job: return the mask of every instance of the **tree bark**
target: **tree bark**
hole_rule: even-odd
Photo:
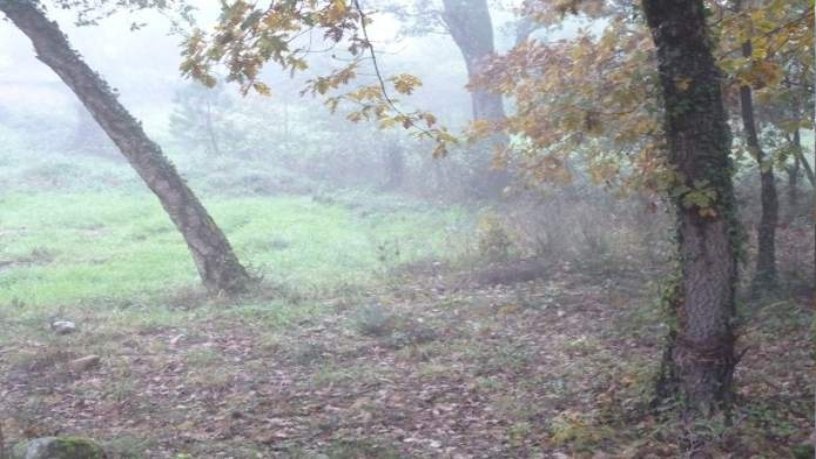
[[[466,65],[468,76],[471,81],[482,72],[484,66],[495,52],[492,21],[486,0],[443,0],[444,8],[443,19],[453,39],[463,56]],[[480,187],[490,195],[498,195],[509,184],[510,176],[507,171],[496,170],[492,167],[493,148],[504,147],[509,139],[503,135],[495,135],[485,143],[487,153],[481,155],[476,165],[481,170],[479,175]],[[505,118],[502,94],[480,88],[471,88],[472,120],[483,120],[491,122],[498,122]]]
[[[800,159],[798,154],[794,153],[792,156],[793,164],[787,167],[786,170],[788,177],[788,196],[791,215],[794,215],[798,202],[799,193],[798,186],[798,181],[801,171]],[[798,151],[801,151],[801,139],[799,129],[795,129],[792,140],[789,139],[790,147]]]
[[[691,204],[683,193],[673,197],[678,219],[677,236],[682,275],[672,302],[674,322],[666,355],[666,377],[657,391],[680,396],[685,401],[686,413],[707,415],[726,409],[732,400],[732,375],[737,361],[734,351],[735,286],[737,278],[735,201],[731,176],[732,165],[729,158],[731,139],[720,88],[721,76],[712,55],[706,28],[703,0],[641,0],[656,48],[665,111],[664,128],[668,144],[668,158],[681,183],[681,189],[714,192],[714,200],[706,206]]]
[[[444,0],[444,21],[453,39],[462,54],[466,64],[468,75],[471,79],[480,74],[482,67],[490,56],[495,53],[492,22],[490,14],[486,0]],[[505,116],[502,98],[501,94],[481,89],[475,89],[471,91],[472,113],[473,119],[482,119],[492,121],[501,120]]]
[[[244,291],[252,279],[239,262],[225,236],[158,146],[147,137],[140,124],[122,105],[104,80],[88,66],[72,48],[56,23],[49,20],[32,0],[0,0],[0,9],[31,41],[39,59],[53,70],[77,96],[156,196],[186,241],[204,285],[210,292],[231,294]]]
[[[756,160],[760,171],[761,193],[761,213],[760,222],[757,230],[758,248],[754,277],[752,284],[752,290],[756,292],[775,288],[777,284],[777,273],[775,261],[775,236],[778,223],[778,199],[772,162],[767,160],[759,142],[753,104],[752,89],[747,85],[741,85],[740,90],[740,97],[741,115],[748,148]],[[749,59],[752,55],[752,45],[750,40],[742,43],[742,55]]]

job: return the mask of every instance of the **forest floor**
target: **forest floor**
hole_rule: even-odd
[[[142,196],[102,196],[96,194],[4,196],[0,256],[0,423],[7,445],[32,437],[62,434],[86,435],[102,442],[112,458],[189,458],[588,457],[678,457],[689,444],[705,443],[713,457],[789,457],[811,434],[814,408],[813,289],[793,288],[774,298],[742,300],[739,350],[747,349],[736,372],[738,403],[730,424],[715,420],[690,432],[671,415],[647,409],[666,329],[660,323],[658,280],[666,273],[600,257],[590,263],[512,261],[469,270],[453,259],[463,256],[462,212],[393,201],[369,202],[365,205],[300,198],[213,199],[207,203],[242,255],[256,266],[270,265],[287,276],[267,278],[262,291],[238,300],[208,298],[188,286],[196,281],[182,244],[156,204]],[[780,264],[802,270],[785,260],[814,250],[785,242]],[[76,321],[77,332],[61,335],[47,327],[53,318]]]
[[[7,440],[58,434],[82,434],[104,441],[113,457],[199,458],[310,457],[677,457],[688,438],[681,427],[646,409],[651,379],[660,355],[662,328],[655,319],[653,295],[644,272],[619,268],[613,271],[564,265],[542,267],[540,278],[508,285],[481,285],[481,276],[429,276],[395,272],[401,281],[372,292],[282,305],[275,309],[244,304],[208,303],[193,295],[174,301],[184,320],[178,323],[128,323],[114,320],[119,305],[78,317],[80,331],[65,336],[16,326],[14,336],[5,336],[0,353],[0,411]],[[710,454],[719,457],[791,457],[792,448],[808,439],[812,421],[814,364],[810,336],[811,306],[803,295],[756,306],[741,329],[740,348],[748,348],[736,374],[739,402],[732,426],[716,423],[706,427]],[[79,369],[74,360],[91,354],[101,356],[99,364]]]

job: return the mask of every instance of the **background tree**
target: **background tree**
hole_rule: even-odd
[[[235,255],[228,241],[206,210],[161,151],[160,147],[148,138],[138,121],[132,117],[117,99],[116,95],[102,78],[89,67],[70,46],[65,36],[54,22],[49,21],[37,3],[27,0],[0,0],[0,9],[31,41],[37,53],[37,57],[54,71],[76,95],[154,193],[186,241],[204,285],[212,292],[238,293],[245,290],[250,282],[250,277]]]
[[[478,77],[495,53],[493,26],[487,0],[443,0],[444,10],[442,18],[447,29],[463,56],[466,66],[469,80],[473,81]],[[509,139],[503,135],[495,135],[483,145],[485,151],[480,153],[477,165],[480,171],[478,179],[483,182],[480,188],[495,197],[510,183],[510,177],[507,171],[494,170],[492,158],[495,149],[503,149]],[[492,123],[499,123],[505,118],[505,112],[501,93],[488,88],[478,86],[470,88],[473,121]]]
[[[775,246],[775,237],[778,220],[778,202],[773,163],[767,156],[760,144],[753,100],[752,87],[743,83],[740,87],[740,100],[741,114],[747,147],[757,162],[760,171],[761,185],[761,215],[758,230],[758,252],[754,280],[754,289],[775,288],[777,281]],[[744,57],[749,58],[753,55],[751,39],[742,43],[742,52]]]
[[[170,118],[170,128],[176,137],[186,145],[202,149],[208,156],[219,156],[226,152],[234,153],[234,146],[240,142],[243,132],[228,118],[228,114],[234,110],[234,104],[222,85],[211,88],[206,88],[196,83],[177,92],[175,99],[176,104]]]
[[[777,287],[775,244],[779,210],[774,165],[786,159],[767,150],[762,141],[763,126],[759,120],[773,118],[782,121],[778,116],[766,116],[779,111],[774,109],[774,99],[789,99],[783,94],[790,89],[790,77],[797,73],[796,68],[811,67],[812,9],[803,2],[782,2],[775,0],[764,2],[753,2],[738,0],[733,4],[734,12],[723,16],[719,26],[720,47],[723,51],[721,63],[731,77],[731,82],[737,95],[746,148],[749,154],[756,162],[760,178],[760,191],[761,213],[757,230],[758,251],[753,282],[754,291]],[[797,135],[802,123],[797,121],[783,129],[789,133],[795,129]],[[796,100],[787,100],[787,121],[792,118],[790,109],[797,105]]]
[[[471,104],[471,122],[496,125],[506,118],[502,93],[491,87],[470,84],[478,79],[496,52],[493,21],[488,0],[443,0],[440,5],[429,1],[420,1],[409,4],[385,4],[384,10],[395,15],[402,23],[401,28],[406,35],[415,36],[437,33],[449,35],[462,55],[468,78],[468,88]],[[505,148],[509,139],[503,133],[496,133],[489,139],[482,139],[469,147],[475,173],[473,191],[485,197],[498,197],[506,186],[510,184],[510,172],[496,167],[494,155]],[[518,40],[524,40],[535,28],[532,21],[525,21],[520,28]]]

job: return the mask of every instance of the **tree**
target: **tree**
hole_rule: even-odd
[[[479,124],[498,125],[504,120],[505,114],[502,93],[494,88],[471,84],[479,79],[483,71],[495,55],[494,28],[487,0],[442,0],[441,5],[434,1],[422,0],[417,2],[398,4],[391,2],[384,7],[385,11],[392,13],[403,22],[403,30],[412,35],[424,35],[435,33],[450,35],[463,58],[467,72],[471,105],[471,121]],[[495,152],[505,149],[509,137],[497,131],[488,139],[482,139],[471,147],[472,159],[470,163],[475,170],[473,191],[487,197],[498,197],[510,182],[511,177],[508,171],[494,167]],[[536,28],[527,21],[519,30],[519,40],[523,40]]]
[[[642,5],[656,48],[664,109],[664,129],[668,146],[668,157],[685,191],[674,198],[678,221],[677,234],[682,275],[672,305],[677,323],[667,353],[667,372],[663,389],[679,390],[690,413],[709,414],[726,408],[732,399],[732,377],[737,361],[734,350],[735,289],[737,277],[736,246],[737,224],[735,216],[736,210],[731,177],[730,147],[731,139],[720,86],[722,75],[716,64],[707,32],[706,13],[703,0],[643,0]],[[706,195],[706,199],[688,199],[689,194]]]
[[[481,73],[483,67],[495,53],[495,48],[493,34],[493,27],[487,0],[443,0],[444,10],[442,17],[447,29],[463,56],[469,78],[473,79]],[[481,87],[471,89],[472,114],[473,120],[501,121],[505,115],[501,93]]]
[[[198,149],[202,149],[209,157],[217,157],[225,153],[235,153],[234,146],[239,143],[239,136],[246,133],[237,132],[237,127],[227,118],[226,114],[233,110],[234,105],[225,91],[223,85],[210,88],[195,83],[177,91],[174,100],[175,106],[170,118],[170,128],[174,135],[186,145]],[[228,149],[222,146],[229,145]]]
[[[447,29],[463,56],[470,82],[476,80],[495,53],[492,22],[487,0],[443,0],[444,10],[442,17]],[[479,179],[483,182],[481,187],[490,195],[497,196],[509,183],[509,174],[505,171],[493,170],[491,161],[493,149],[504,147],[509,139],[503,135],[495,135],[486,143],[487,153],[479,155],[482,159],[476,163],[481,171]],[[476,86],[471,88],[472,117],[474,121],[500,123],[505,117],[502,94],[489,88]]]
[[[753,285],[754,290],[766,288],[774,288],[777,283],[775,248],[775,237],[778,220],[778,200],[775,181],[773,162],[768,159],[760,144],[755,117],[752,89],[748,84],[741,84],[740,89],[740,102],[742,122],[748,148],[752,155],[756,160],[760,171],[761,189],[761,215],[758,230],[758,251],[755,274]],[[742,45],[742,52],[744,57],[748,58],[752,57],[752,47],[751,40],[747,40]]]
[[[757,115],[761,109],[779,127],[784,128],[783,122],[795,118],[793,125],[784,130],[798,132],[801,125],[797,108],[798,100],[790,97],[792,79],[806,80],[812,72],[806,71],[797,78],[802,69],[810,67],[812,34],[812,8],[801,2],[782,2],[775,0],[760,3],[742,0],[735,0],[734,15],[724,17],[720,31],[727,56],[731,50],[738,50],[740,57],[727,57],[721,61],[733,76],[734,84],[738,89],[739,109],[747,150],[756,161],[759,170],[761,197],[761,216],[757,231],[758,249],[753,286],[754,291],[776,287],[778,282],[775,255],[775,236],[778,223],[778,201],[774,168],[777,158],[765,151],[760,138],[761,129]],[[794,154],[794,168],[799,162]],[[802,88],[797,88],[798,93],[807,92]]]
[[[201,203],[178,174],[175,168],[164,155],[159,146],[149,139],[138,122],[122,105],[104,80],[88,66],[72,48],[56,23],[48,20],[38,4],[30,0],[0,0],[0,9],[31,41],[39,59],[53,70],[76,95],[157,197],[175,225],[184,237],[205,287],[212,292],[238,293],[245,290],[252,280],[235,255],[228,241]]]

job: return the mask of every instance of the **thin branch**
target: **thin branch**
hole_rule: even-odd
[[[366,23],[367,16],[360,5],[359,0],[352,0],[355,8],[360,16],[360,21],[362,34],[369,51],[371,61],[384,99],[389,106],[399,115],[409,119],[410,117],[397,107],[395,103],[391,98],[388,93],[387,87],[378,63],[376,53],[373,44],[370,39],[368,33]],[[431,138],[434,138],[433,133],[415,123],[411,122],[411,126]]]
[[[402,114],[388,94],[387,88],[379,67],[375,51],[367,31],[366,22],[367,16],[362,9],[358,0],[353,0],[354,6],[360,16],[361,30],[367,46],[368,47],[374,69],[385,100],[394,110],[401,114]]]

